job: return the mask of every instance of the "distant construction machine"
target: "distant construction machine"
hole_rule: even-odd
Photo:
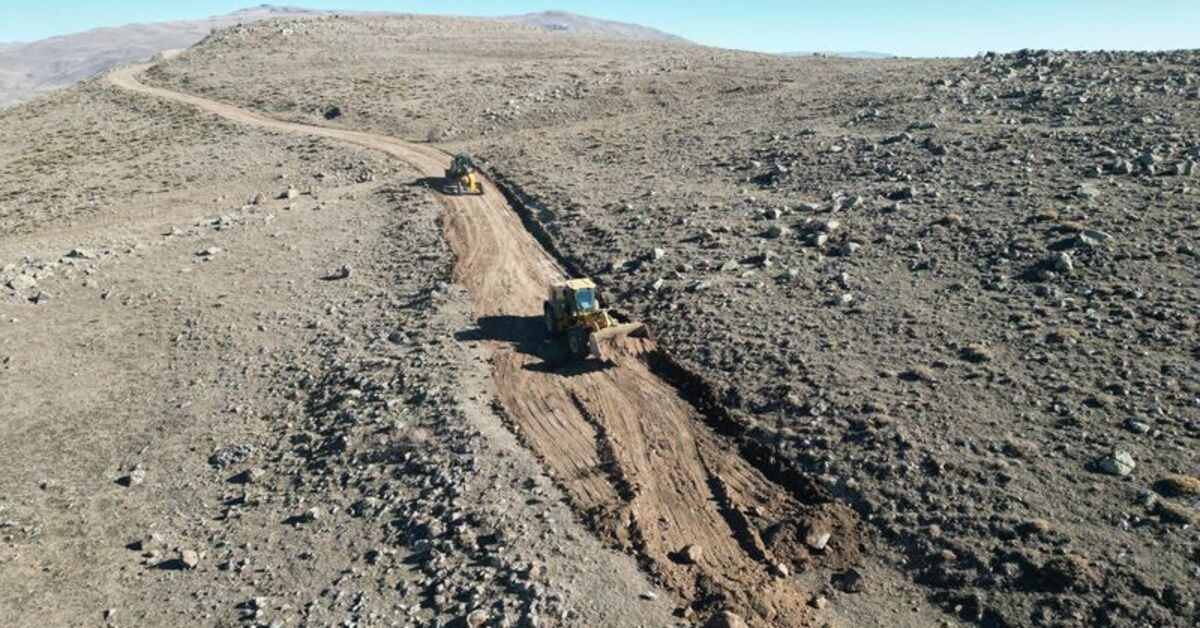
[[[477,170],[471,157],[463,152],[453,156],[450,167],[445,170],[443,190],[447,193],[456,195],[469,194],[483,195],[483,187],[477,175]]]
[[[612,346],[627,337],[649,339],[648,327],[642,323],[622,323],[608,310],[601,305],[596,285],[591,279],[581,278],[552,284],[549,289],[549,295],[544,304],[545,325],[552,336],[566,335],[570,352],[574,358],[584,359],[591,355],[602,361],[609,362],[615,353]]]

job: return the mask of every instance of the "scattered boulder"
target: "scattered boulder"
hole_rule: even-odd
[[[463,621],[468,628],[481,628],[487,624],[490,618],[490,617],[487,611],[482,609],[476,609],[467,614]]]
[[[9,280],[8,285],[10,288],[19,293],[25,293],[29,292],[37,287],[37,282],[35,278],[25,274],[19,274]]]
[[[132,469],[129,474],[118,479],[118,483],[126,487],[131,488],[139,486],[145,482],[145,471],[141,465],[139,464]]]
[[[1136,467],[1136,465],[1131,454],[1123,450],[1114,450],[1109,454],[1098,459],[1095,463],[1095,468],[1102,473],[1122,477],[1130,475]]]
[[[260,468],[255,467],[245,470],[230,478],[229,481],[236,484],[255,484],[265,475],[265,471]]]
[[[230,466],[242,463],[249,459],[254,450],[250,445],[233,444],[217,450],[209,457],[208,462],[214,467],[218,469],[223,469]]]
[[[827,525],[820,524],[815,524],[810,526],[805,535],[805,543],[809,548],[819,551],[824,551],[832,537],[832,532]]]
[[[697,564],[701,559],[703,553],[703,549],[700,545],[690,544],[681,549],[678,553],[680,561],[686,564]]]
[[[1063,251],[1055,254],[1051,259],[1049,263],[1050,267],[1059,272],[1065,274],[1071,274],[1074,270],[1074,261],[1067,252]]]
[[[181,549],[178,553],[177,560],[180,566],[184,569],[191,570],[197,568],[200,562],[199,554],[195,550],[189,549]]]
[[[765,231],[764,237],[771,239],[777,239],[789,234],[791,229],[783,225],[772,225]]]
[[[704,624],[704,628],[748,628],[748,624],[738,615],[730,611],[726,610],[719,613],[713,616]]]
[[[836,574],[832,578],[832,583],[835,588],[844,592],[851,593],[859,593],[866,590],[866,584],[864,575],[858,569],[852,568]]]
[[[346,279],[350,277],[352,273],[352,269],[350,265],[343,265],[334,271],[322,277],[323,280],[328,281],[334,281]]]

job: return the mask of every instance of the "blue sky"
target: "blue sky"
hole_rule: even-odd
[[[501,15],[553,9],[567,10],[599,17],[639,23],[672,32],[704,44],[769,52],[873,50],[913,56],[962,56],[988,50],[1006,51],[1025,47],[1084,49],[1151,49],[1200,48],[1200,0],[763,0],[747,2],[696,0],[519,1],[437,0],[333,0],[277,1],[314,8],[371,10],[468,15]],[[98,26],[201,17],[232,11],[253,4],[254,0],[135,1],[131,0],[0,0],[0,41],[26,41]]]

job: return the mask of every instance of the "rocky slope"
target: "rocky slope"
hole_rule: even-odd
[[[0,421],[3,465],[0,483],[0,614],[8,625],[258,625],[287,624],[426,625],[485,621],[500,625],[527,622],[663,624],[670,620],[669,599],[644,580],[633,560],[606,550],[581,526],[533,457],[507,432],[489,402],[495,395],[475,344],[454,340],[471,322],[464,291],[447,283],[453,258],[437,224],[441,204],[412,184],[416,173],[378,153],[302,136],[272,133],[221,121],[186,107],[94,83],[0,114],[3,238],[0,242]]]
[[[90,78],[118,65],[147,59],[163,51],[187,48],[215,30],[242,23],[287,16],[294,17],[316,14],[306,9],[264,5],[210,18],[106,27],[29,42],[0,44],[0,107],[11,105]]]
[[[1196,160],[1200,160],[1196,52],[1074,54],[1031,51],[966,60],[914,61],[785,60],[723,51],[631,43],[573,44],[449,22],[422,32],[412,22],[315,22],[292,41],[262,44],[253,30],[227,32],[158,71],[156,81],[316,122],[324,104],[335,103],[348,115],[326,122],[452,142],[475,150],[494,174],[529,196],[537,218],[565,256],[606,283],[618,301],[649,322],[668,350],[716,382],[751,440],[770,448],[781,463],[818,476],[871,522],[901,565],[950,616],[987,625],[1187,625],[1197,620],[1196,494],[1198,417]],[[249,84],[220,73],[216,61],[259,59],[265,52],[268,80]],[[353,41],[362,50],[357,66],[341,68],[316,52],[336,41]],[[371,53],[371,39],[397,36],[412,46]],[[451,49],[472,40],[471,64],[463,66]]]
[[[679,388],[722,422],[722,441],[777,477],[801,478],[830,502],[851,506],[866,535],[860,567],[781,574],[812,592],[810,606],[847,625],[1195,625],[1199,592],[1200,264],[1197,259],[1200,53],[1019,53],[957,61],[794,59],[660,43],[569,37],[478,19],[329,17],[231,28],[146,74],[144,80],[284,118],[470,149],[527,212],[524,221],[562,265],[597,277],[621,308],[648,322],[675,366],[699,377]],[[571,514],[562,475],[548,476],[503,426],[472,329],[477,307],[454,279],[434,200],[412,170],[365,150],[225,123],[186,108],[90,85],[0,114],[0,217],[10,235],[1,242],[0,381],[15,401],[0,407],[5,472],[0,511],[3,616],[62,623],[294,622],[665,625],[677,601],[597,540],[596,513]]]

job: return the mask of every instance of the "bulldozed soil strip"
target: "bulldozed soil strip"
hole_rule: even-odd
[[[598,535],[639,557],[645,569],[684,600],[684,613],[699,619],[727,608],[756,625],[805,625],[813,620],[807,594],[786,574],[810,567],[840,568],[855,560],[861,549],[858,522],[850,510],[837,503],[805,503],[753,467],[727,439],[715,433],[679,390],[654,374],[644,361],[632,355],[618,356],[613,365],[569,362],[563,349],[547,338],[541,322],[541,304],[548,284],[566,277],[562,268],[531,235],[495,185],[486,181],[484,195],[444,197],[443,230],[457,256],[456,277],[471,293],[479,329],[473,333],[489,347],[500,402],[515,431],[539,457]],[[135,77],[146,65],[112,72],[108,80],[118,87],[186,103],[241,123],[339,140],[385,152],[413,166],[428,177],[440,177],[449,158],[438,149],[371,134],[281,121],[212,100],[142,85]],[[682,551],[689,546],[700,548],[699,555]]]

